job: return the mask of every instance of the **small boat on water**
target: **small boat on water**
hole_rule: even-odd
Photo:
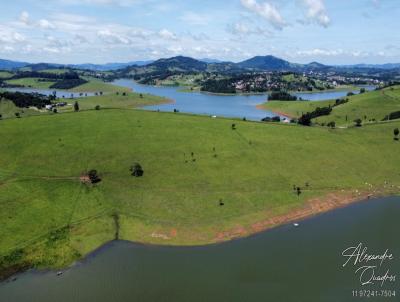
[[[57,274],[57,276],[60,276],[64,273],[62,271],[58,271]]]
[[[293,223],[294,227],[299,227],[299,224],[297,223]]]

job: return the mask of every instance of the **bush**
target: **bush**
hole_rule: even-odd
[[[91,170],[88,172],[88,176],[89,178],[91,183],[93,184],[97,183],[101,181],[101,179],[98,175],[98,174],[97,170]]]
[[[332,121],[328,123],[327,126],[333,129],[337,126],[336,125],[335,121]]]
[[[144,171],[139,163],[135,163],[130,169],[130,171],[133,173],[130,175],[137,177],[142,177],[144,175]]]
[[[362,125],[362,120],[358,118],[359,119],[354,120],[355,126],[357,127],[361,127]]]
[[[96,105],[95,108],[95,110],[100,110],[100,105]]]
[[[261,120],[264,122],[280,122],[281,120],[282,119],[278,116],[273,116],[275,117],[266,117]]]

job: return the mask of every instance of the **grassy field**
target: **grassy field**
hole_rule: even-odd
[[[0,206],[0,252],[3,268],[15,265],[29,264],[38,267],[61,267],[115,238],[151,243],[187,245],[213,243],[221,232],[238,228],[250,228],[256,222],[288,213],[304,205],[311,198],[322,196],[332,192],[353,192],[369,190],[399,190],[400,143],[393,140],[393,129],[400,126],[400,122],[373,125],[360,128],[330,130],[326,128],[285,125],[271,125],[260,123],[235,121],[237,130],[231,130],[232,120],[167,113],[148,112],[137,110],[110,109],[50,115],[0,121]],[[102,181],[95,185],[82,184],[79,177],[91,169],[97,169]],[[144,178],[131,177],[129,169],[137,161],[144,168]],[[293,190],[293,185],[302,187],[302,194],[298,197]],[[386,189],[385,180],[394,186]],[[88,100],[90,107],[99,102]]]
[[[37,110],[32,108],[19,108],[15,106],[13,102],[6,100],[2,99],[4,100],[0,100],[0,114],[2,118],[3,119],[12,118],[16,118],[15,113],[19,113],[21,117],[26,116],[37,115],[41,113]]]
[[[13,74],[13,73],[6,71],[0,71],[0,79],[8,78],[12,76]]]
[[[354,125],[353,120],[360,118],[364,123],[368,123],[374,119],[379,122],[388,114],[395,111],[400,111],[400,86],[395,86],[376,91],[372,91],[367,93],[351,96],[348,103],[335,107],[330,115],[315,119],[314,122],[320,123],[327,123],[331,121],[335,121],[337,125],[344,126]],[[259,106],[260,109],[270,110],[278,113],[282,113],[294,117],[299,117],[304,113],[312,111],[317,107],[325,107],[334,104],[334,100],[330,101],[320,101],[316,102],[302,101],[296,101],[292,102],[284,101],[277,101],[267,102]]]
[[[152,105],[162,104],[170,102],[169,100],[164,98],[147,94],[142,95],[138,93],[127,92],[126,95],[122,95],[122,93],[117,94],[115,93],[106,94],[101,96],[87,97],[76,99],[78,102],[81,110],[87,110],[94,109],[98,105],[102,109],[110,109],[114,108],[129,109]],[[60,111],[73,111],[72,105],[68,107],[60,108]],[[69,103],[73,104],[74,100],[69,100]]]
[[[96,106],[100,106],[100,109],[120,108],[129,109],[137,108],[145,106],[161,104],[171,102],[164,98],[145,94],[141,96],[139,93],[128,92],[126,95],[111,93],[100,96],[88,97],[72,99],[67,99],[65,100],[69,105],[65,107],[57,107],[58,113],[65,113],[74,111],[73,105],[75,101],[78,101],[80,110],[93,110]],[[0,101],[0,114],[2,115],[2,119],[15,118],[15,113],[19,112],[21,118],[29,117],[35,115],[51,115],[55,113],[45,110],[39,110],[35,108],[19,108],[15,106],[13,102],[4,99]],[[61,99],[56,101],[58,102],[62,100]]]
[[[297,118],[303,114],[308,112],[313,111],[318,107],[322,107],[332,105],[336,102],[328,100],[329,101],[320,101],[316,102],[308,101],[269,101],[257,107],[261,109],[272,111],[278,114],[282,114],[286,115],[290,117]]]
[[[121,92],[129,92],[130,90],[125,87],[120,87],[103,81],[95,78],[89,77],[85,77],[85,79],[90,82],[68,90],[68,91],[77,92],[100,92],[106,93]],[[26,87],[40,89],[49,89],[56,81],[39,81],[39,78],[20,78],[22,79],[7,80],[6,83],[13,85],[20,85]],[[55,72],[58,70],[52,70]]]
[[[89,78],[85,77],[86,80],[89,81],[88,83],[81,85],[72,89],[71,91],[78,92],[100,92],[100,91],[104,93],[121,92],[130,92],[129,88],[117,86],[110,83],[105,83],[104,81],[94,78],[89,77]]]
[[[26,87],[40,89],[47,89],[55,83],[55,81],[39,81],[39,78],[20,78],[22,79],[18,79],[8,80],[5,82],[11,85],[20,85]]]

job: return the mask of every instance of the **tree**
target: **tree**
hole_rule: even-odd
[[[58,112],[57,108],[54,108],[53,111],[53,113],[58,113]]]
[[[2,119],[2,114],[0,114],[0,119]]]
[[[80,110],[79,105],[77,101],[75,101],[74,108],[75,112],[78,112]]]
[[[143,98],[143,94],[141,92],[140,94],[140,98]]]
[[[95,108],[95,110],[100,110],[100,105],[96,105]]]
[[[399,140],[399,138],[398,137],[400,132],[398,128],[395,128],[393,132],[395,137],[394,136],[394,140]]]
[[[365,88],[361,88],[360,90],[360,94],[367,92],[366,91],[366,89]]]
[[[133,173],[130,175],[137,177],[142,177],[144,173],[144,171],[139,163],[135,163],[130,169],[130,171]]]
[[[16,112],[15,115],[17,118],[20,118],[20,113],[18,112]]]
[[[355,126],[357,127],[361,127],[362,125],[362,121],[359,117],[358,119],[354,120]]]

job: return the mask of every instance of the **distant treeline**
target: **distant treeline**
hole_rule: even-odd
[[[52,103],[52,102],[55,98],[55,96],[51,95],[52,96],[47,96],[40,94],[36,93],[32,93],[12,92],[7,91],[3,92],[0,92],[0,102],[3,98],[13,102],[17,107],[23,108],[27,108],[31,106],[33,106],[39,108],[39,109],[45,107],[45,105],[48,105]]]
[[[297,100],[297,96],[293,96],[289,93],[285,91],[274,91],[268,95],[268,100],[273,100],[290,101],[295,101]]]

